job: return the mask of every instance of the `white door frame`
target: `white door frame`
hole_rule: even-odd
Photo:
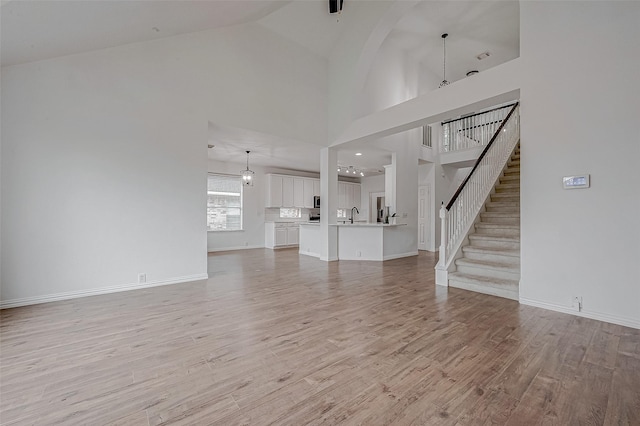
[[[418,186],[418,236],[418,250],[431,250],[432,240],[431,223],[433,214],[431,204],[431,192],[432,188],[430,183]],[[425,189],[424,205],[421,212],[420,203],[420,194],[423,189]],[[422,221],[420,215],[421,213],[425,215],[424,219]],[[422,231],[423,235],[420,235]]]

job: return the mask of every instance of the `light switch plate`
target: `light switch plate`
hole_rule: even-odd
[[[563,189],[575,189],[590,188],[590,177],[589,173],[584,175],[580,175],[568,176],[563,177]]]

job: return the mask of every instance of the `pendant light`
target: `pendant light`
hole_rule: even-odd
[[[449,34],[445,33],[441,36],[443,40],[443,81],[440,83],[439,88],[441,88],[450,84],[446,79],[446,39],[448,35]]]
[[[253,186],[254,179],[255,173],[249,169],[249,155],[250,151],[248,150],[246,151],[247,157],[247,163],[246,170],[242,170],[242,178],[244,186]]]

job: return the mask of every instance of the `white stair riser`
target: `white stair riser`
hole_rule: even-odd
[[[486,268],[480,266],[460,265],[456,264],[458,272],[466,274],[475,275],[492,278],[504,279],[519,280],[520,276],[519,268],[513,271],[492,269]]]
[[[475,285],[453,279],[449,279],[449,286],[454,288],[458,288],[496,296],[510,299],[515,300],[519,300],[519,295],[517,289],[509,291],[510,290],[497,289],[497,288]]]
[[[495,187],[496,194],[497,193],[509,193],[518,194],[521,192],[520,191],[519,187],[514,187],[502,185],[499,185]]]
[[[478,235],[496,236],[513,237],[520,237],[520,229],[504,228],[486,228],[482,227],[480,228],[476,227],[475,233]]]
[[[500,176],[500,182],[519,182],[520,180],[520,175],[518,174],[513,173],[507,174],[505,173],[504,175]]]
[[[501,193],[497,193],[495,194],[491,194],[491,202],[495,202],[497,203],[504,202],[515,203],[519,203],[520,201],[520,194]]]
[[[499,179],[500,184],[517,184],[519,185],[520,176],[518,175],[507,175],[502,177]]]
[[[519,268],[520,264],[520,260],[519,257],[504,255],[495,254],[489,253],[478,252],[472,251],[474,252],[464,252],[465,258],[473,260],[496,262],[512,265]]]
[[[515,249],[520,250],[520,242],[488,239],[474,238],[473,236],[469,236],[472,246],[480,248],[496,248]]]
[[[520,206],[519,202],[515,201],[489,201],[486,205],[487,208],[498,208],[502,207],[515,208],[520,208]]]
[[[511,218],[501,217],[488,217],[482,216],[482,221],[488,223],[502,224],[511,225],[519,225],[520,223],[520,218],[518,217]]]
[[[492,212],[497,212],[512,213],[516,213],[520,212],[520,207],[518,206],[509,207],[507,206],[501,206],[497,207],[491,206],[487,206],[485,211]]]

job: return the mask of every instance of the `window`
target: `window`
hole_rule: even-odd
[[[340,219],[348,219],[348,216],[347,209],[338,209],[337,212],[337,218]]]
[[[209,174],[207,188],[207,228],[211,231],[229,231],[242,230],[242,178],[239,176]]]
[[[279,217],[282,218],[301,218],[301,209],[299,208],[279,208],[280,212]]]

